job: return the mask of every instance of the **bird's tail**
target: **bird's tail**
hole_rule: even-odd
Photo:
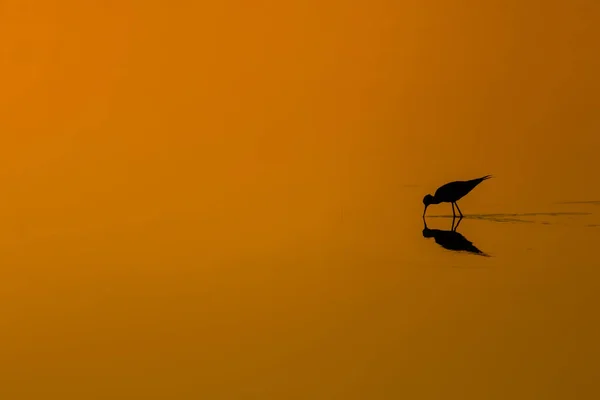
[[[492,175],[487,175],[479,179],[483,180],[481,181],[489,179],[493,177]]]

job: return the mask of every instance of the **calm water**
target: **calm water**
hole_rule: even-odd
[[[188,2],[2,0],[0,7],[0,267],[0,399],[209,399],[416,399],[600,399],[600,209],[599,162],[600,136],[600,50],[597,0],[449,2],[307,0]],[[479,177],[494,174],[459,203],[466,216],[453,234],[449,205],[430,206],[424,238],[422,198],[445,182]],[[487,256],[442,247],[474,246]]]
[[[11,382],[12,398],[40,397],[52,394],[77,398],[131,398],[143,392],[145,398],[307,398],[338,399],[439,398],[532,399],[595,398],[600,356],[599,334],[600,272],[596,246],[600,241],[600,216],[597,204],[545,204],[533,209],[485,212],[484,193],[493,193],[493,179],[460,206],[466,215],[456,230],[490,257],[447,250],[422,235],[421,187],[398,189],[397,196],[371,208],[343,207],[324,225],[310,227],[316,218],[264,219],[262,226],[214,217],[229,228],[203,237],[197,224],[168,218],[123,226],[68,240],[47,233],[30,242],[3,248],[6,279],[2,283],[4,360],[3,379]],[[429,229],[451,230],[450,206],[430,206]],[[46,267],[52,264],[69,271],[67,278]],[[415,200],[398,208],[394,202],[401,197]],[[21,386],[32,379],[38,384]]]

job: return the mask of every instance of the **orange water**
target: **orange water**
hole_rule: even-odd
[[[598,399],[600,361],[600,261],[595,250],[600,241],[599,120],[598,4],[592,0],[569,2],[365,2],[319,1],[205,2],[105,1],[101,2],[8,0],[0,4],[0,128],[4,139],[0,150],[1,208],[0,396],[5,399]],[[459,203],[466,216],[456,230],[490,258],[448,250],[422,235],[422,197],[447,181],[473,178],[494,174]],[[428,228],[451,230],[450,205],[430,206]]]

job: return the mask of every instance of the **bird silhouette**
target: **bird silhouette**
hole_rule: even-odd
[[[485,180],[491,178],[491,174],[486,176],[479,178],[466,181],[456,181],[448,183],[438,188],[433,196],[428,194],[424,197],[423,202],[425,206],[423,216],[424,218],[428,206],[432,204],[439,204],[444,202],[448,202],[452,204],[453,217],[456,217],[454,207],[455,205],[462,219],[463,215],[456,202],[467,194],[480,183]]]
[[[435,229],[428,229],[425,218],[423,218],[424,226],[422,233],[424,238],[434,238],[435,242],[442,247],[448,250],[455,251],[462,251],[487,257],[490,256],[480,250],[461,234],[456,231],[463,217],[460,217],[455,227],[454,223],[457,218],[453,218],[451,231]]]

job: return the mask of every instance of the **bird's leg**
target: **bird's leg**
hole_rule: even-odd
[[[458,221],[455,227],[454,227],[453,231],[456,231],[459,225],[462,220],[463,217],[461,217],[463,216],[459,217]]]
[[[452,204],[453,218],[453,220],[456,216],[454,206],[454,202],[450,203]]]
[[[460,209],[461,208],[459,208],[457,203],[455,203],[456,205],[456,207],[459,213],[461,218],[463,217],[463,215]]]

